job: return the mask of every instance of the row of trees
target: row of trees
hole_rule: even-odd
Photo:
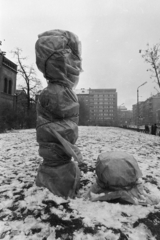
[[[18,103],[15,110],[12,105],[7,103],[4,103],[2,107],[0,109],[0,132],[5,132],[6,130],[17,129],[28,128],[32,128],[36,126],[36,109],[35,105],[34,103],[33,107],[28,111],[27,112],[26,103],[24,107],[24,105],[20,103],[19,105]]]

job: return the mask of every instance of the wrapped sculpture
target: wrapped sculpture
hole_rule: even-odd
[[[108,152],[104,152],[99,155],[97,160],[96,167],[96,181],[85,195],[85,198],[88,198],[93,201],[117,201],[123,203],[138,204],[143,205],[152,204],[155,202],[151,198],[146,192],[140,180],[141,176],[142,178],[142,173],[135,158],[131,155],[125,152],[117,151],[112,151]]]
[[[36,51],[36,62],[37,66],[47,80],[48,85],[40,94],[37,105],[37,141],[39,144],[39,154],[43,159],[43,163],[40,165],[37,176],[36,181],[37,186],[43,186],[47,188],[56,195],[64,197],[74,197],[79,185],[80,173],[77,162],[71,160],[73,156],[76,161],[81,161],[82,157],[78,148],[74,145],[78,137],[79,104],[76,96],[72,89],[76,87],[79,79],[79,75],[81,71],[81,47],[77,36],[70,32],[61,30],[51,30],[40,35],[35,47]]]

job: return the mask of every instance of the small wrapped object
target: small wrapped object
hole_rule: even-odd
[[[85,198],[89,198],[93,201],[115,201],[128,203],[137,205],[138,204],[143,205],[152,204],[152,202],[148,195],[144,190],[142,183],[140,179],[142,175],[141,171],[135,158],[131,155],[125,152],[117,151],[112,151],[108,152],[104,152],[99,155],[97,160],[96,167],[96,172],[97,176],[96,181],[89,190],[85,196]]]
[[[80,43],[77,36],[71,32],[60,30],[51,30],[39,35],[39,38],[36,43],[36,63],[38,68],[44,75],[48,82],[48,86],[41,92],[37,104],[37,141],[39,144],[39,153],[43,160],[42,166],[40,164],[36,181],[37,186],[43,186],[47,188],[56,195],[64,197],[74,197],[79,185],[80,173],[77,163],[71,160],[72,156],[78,162],[82,160],[81,154],[78,148],[74,145],[78,137],[79,104],[76,96],[73,90],[78,83],[81,70]]]

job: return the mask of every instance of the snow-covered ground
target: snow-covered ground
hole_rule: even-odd
[[[140,133],[123,129],[102,127],[79,127],[79,137],[77,144],[81,151],[84,159],[84,163],[81,168],[81,186],[78,197],[74,199],[65,200],[50,193],[47,189],[39,188],[35,186],[35,178],[38,166],[42,160],[38,154],[38,145],[36,141],[36,134],[35,130],[31,130],[13,131],[9,133],[0,134],[0,233],[0,239],[9,240],[52,240],[56,239],[63,240],[63,239],[84,240],[149,240],[160,239],[160,137]],[[102,151],[117,150],[125,151],[135,156],[142,171],[143,175],[142,181],[149,192],[159,203],[155,205],[144,206],[102,202],[92,202],[88,200],[84,200],[82,196],[95,180],[95,163],[98,156]]]

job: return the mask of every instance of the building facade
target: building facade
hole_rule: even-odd
[[[156,122],[159,126],[160,124],[160,110],[159,108],[156,112]]]
[[[145,101],[145,122],[143,123],[148,124],[155,124],[157,121],[157,111],[159,110],[160,106],[160,93],[157,93],[157,94],[149,98]]]
[[[83,99],[83,101],[88,108],[89,110],[88,124],[90,125],[107,126],[116,126],[117,124],[117,94],[116,89],[94,89],[88,88],[90,89],[86,89],[76,90],[77,95],[79,99]]]
[[[131,107],[133,107],[133,122],[134,120],[135,125],[137,125],[138,113],[139,111],[139,125],[151,125],[159,122],[156,121],[159,121],[159,112],[158,112],[160,108],[160,93],[155,94],[157,95],[152,96],[145,101],[143,102],[139,102],[138,107],[138,112],[137,109],[137,104],[135,104]]]
[[[17,69],[17,65],[8,59],[1,53],[0,54],[0,106],[1,106],[5,103],[12,104],[13,107],[14,100],[14,96],[16,89],[16,83]]]
[[[126,127],[132,124],[132,114],[133,116],[132,110],[126,110],[128,109],[124,106],[119,106],[117,111],[118,115],[118,126],[123,126],[123,127],[125,126]]]

